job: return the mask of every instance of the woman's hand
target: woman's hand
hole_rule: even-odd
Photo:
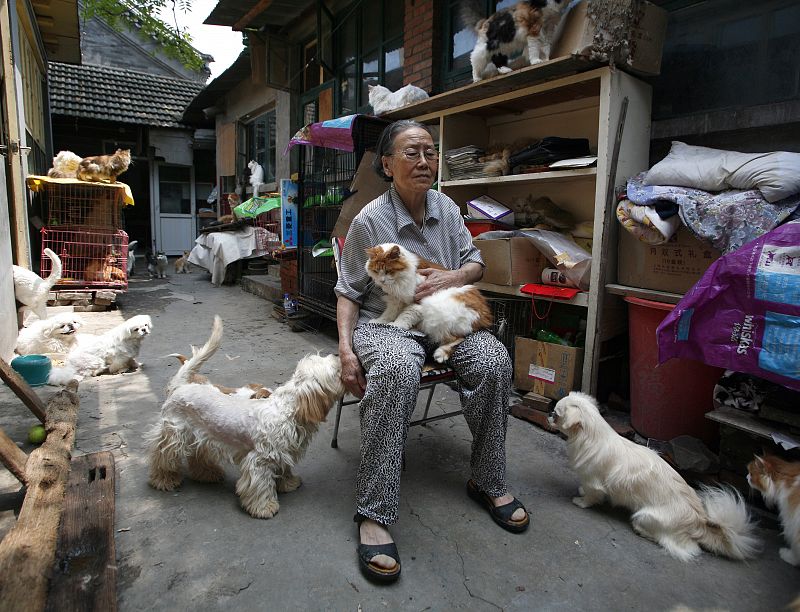
[[[416,289],[414,298],[416,302],[438,291],[453,287],[459,287],[465,284],[465,278],[462,270],[442,270],[431,268],[424,268],[416,271],[426,279],[420,283]]]
[[[366,381],[363,369],[359,360],[355,354],[351,351],[347,352],[340,350],[340,360],[342,369],[341,376],[342,381],[347,391],[359,399],[363,398],[366,387]]]

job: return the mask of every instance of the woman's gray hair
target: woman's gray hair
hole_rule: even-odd
[[[411,120],[399,120],[392,123],[385,128],[378,140],[376,147],[376,156],[373,162],[373,169],[384,181],[391,182],[393,178],[386,175],[383,170],[382,157],[392,155],[394,151],[396,136],[407,130],[414,128],[422,129],[431,134],[426,126],[418,122]]]

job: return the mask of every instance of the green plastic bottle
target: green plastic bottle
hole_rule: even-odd
[[[571,346],[571,343],[561,337],[553,332],[549,330],[543,329],[539,329],[536,333],[535,338],[540,341],[547,342],[564,346]]]

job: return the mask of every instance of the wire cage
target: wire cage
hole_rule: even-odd
[[[313,247],[324,241],[330,241],[331,233],[340,213],[342,203],[350,194],[349,190],[356,171],[365,151],[374,148],[388,121],[373,117],[360,115],[354,120],[352,129],[354,152],[348,152],[329,148],[305,146],[301,148],[300,159],[299,190],[300,220],[298,269],[300,302],[306,309],[334,320],[336,315],[336,297],[333,290],[336,283],[336,271],[333,255],[313,256]]]
[[[254,218],[253,222],[256,233],[255,237],[257,250],[272,251],[282,248],[281,229],[281,209],[277,208],[263,213]]]
[[[106,231],[88,229],[84,226],[76,227],[61,226],[47,227],[41,229],[42,245],[41,274],[43,278],[49,275],[52,269],[52,263],[43,250],[48,247],[60,257],[62,266],[62,275],[55,287],[59,288],[84,289],[108,288],[126,291],[128,282],[127,274],[128,236],[124,230]]]
[[[47,225],[51,227],[62,226],[94,228],[119,229],[123,227],[124,189],[119,187],[96,183],[67,184],[63,183],[44,182],[37,192],[41,198],[42,213]]]
[[[529,334],[532,328],[532,316],[531,299],[522,297],[506,297],[486,296],[492,311],[494,321],[493,334],[506,346],[513,360],[515,348],[515,337],[520,336],[525,336]]]

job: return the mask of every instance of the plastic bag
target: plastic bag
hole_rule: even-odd
[[[800,220],[780,226],[714,262],[698,282],[675,307],[657,329],[660,364],[673,357],[693,359],[730,370],[752,374],[800,391]]]
[[[491,231],[480,234],[477,238],[482,239],[503,239],[515,237],[525,237],[532,241],[535,247],[560,271],[577,287],[584,291],[589,289],[591,269],[591,254],[575,243],[571,237],[552,231],[531,229],[532,230],[502,231]]]

